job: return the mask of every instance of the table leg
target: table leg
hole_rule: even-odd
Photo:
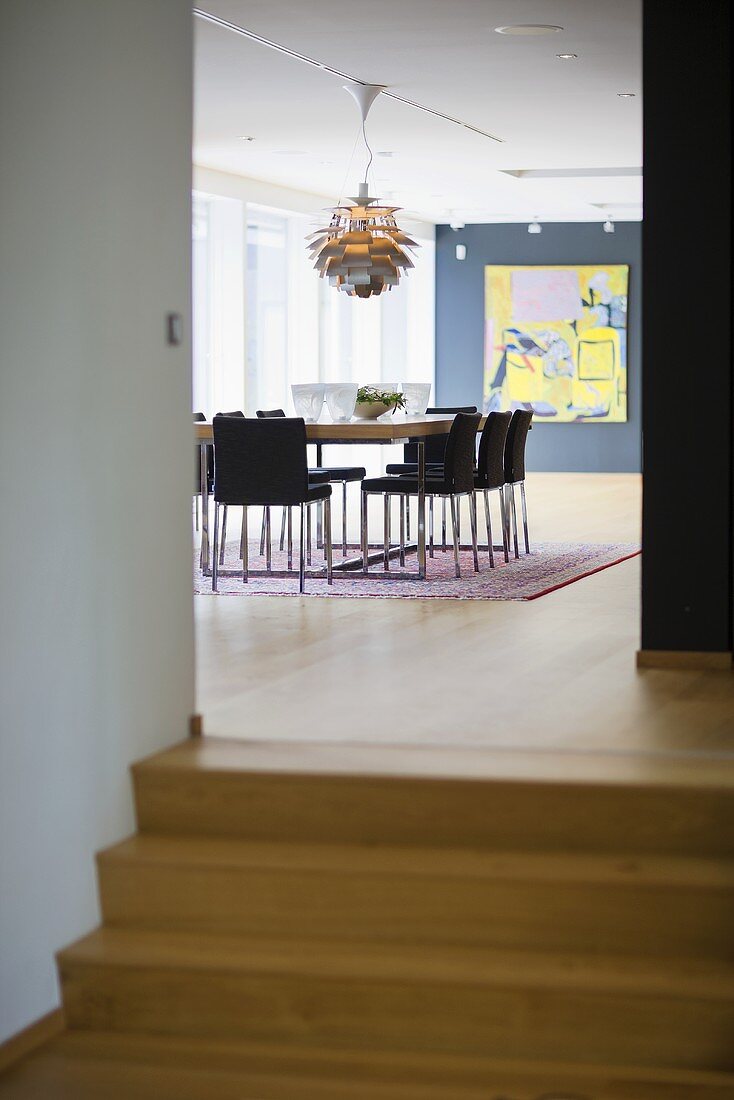
[[[418,440],[418,538],[417,543],[418,565],[418,575],[420,579],[425,579],[426,575],[426,527],[425,504],[425,444],[424,440]]]
[[[209,511],[208,488],[208,443],[200,443],[200,486],[202,517],[201,522],[200,569],[205,572],[209,569],[209,542],[208,531]]]
[[[323,548],[323,507],[320,500],[316,507],[316,543],[318,549]],[[318,443],[316,447],[317,461],[317,467],[322,466],[322,445]]]

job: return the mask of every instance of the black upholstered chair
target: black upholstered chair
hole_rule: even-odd
[[[449,433],[428,437],[425,441],[425,460],[427,473],[432,470],[440,474]],[[418,443],[410,440],[403,448],[403,463],[393,463],[386,466],[386,474],[399,474],[416,475],[418,462]],[[459,413],[477,413],[477,407],[473,405],[456,407],[428,407],[425,415],[451,415]],[[433,501],[431,498],[429,512],[429,555],[433,558],[434,538],[434,526]],[[446,503],[444,498],[442,502],[442,549],[446,551]],[[410,515],[409,498],[405,499],[406,510],[407,538],[410,539]]]
[[[476,435],[481,418],[479,414],[457,413],[445,446],[441,476],[426,475],[426,495],[431,501],[435,497],[449,499],[451,508],[456,577],[460,576],[458,511],[458,498],[464,495],[469,496],[475,571],[479,570],[477,539],[475,484],[475,455]],[[362,542],[363,572],[368,572],[368,543],[367,504],[369,494],[384,494],[384,568],[389,571],[390,553],[390,496],[398,495],[404,500],[419,493],[418,479],[417,475],[387,475],[381,478],[367,479],[362,482]],[[402,521],[403,513],[401,508],[400,558],[403,565],[405,539]]]
[[[504,458],[504,475],[506,500],[505,507],[507,528],[509,528],[509,510],[511,513],[512,521],[514,552],[515,558],[519,558],[516,507],[514,488],[516,484],[520,486],[525,548],[526,554],[530,554],[527,515],[527,509],[525,489],[525,453],[527,439],[533,416],[532,411],[514,410],[506,438]]]
[[[332,583],[331,504],[331,486],[327,484],[313,484],[308,477],[305,422],[302,418],[254,419],[221,415],[215,417],[213,423],[215,463],[214,497],[215,501],[212,586],[217,591],[218,566],[219,506],[243,506],[243,583],[248,581],[247,508],[254,505],[265,507],[269,525],[269,508],[282,506],[288,510],[288,568],[292,569],[292,550],[291,507],[298,506],[300,510],[300,536],[299,591],[304,592],[305,576],[305,513],[312,504],[322,501],[324,506],[327,582]],[[271,572],[270,541],[268,530],[266,571]]]
[[[484,501],[487,538],[490,566],[494,569],[494,560],[490,505],[490,493],[497,491],[499,499],[504,557],[505,562],[509,561],[507,527],[505,510],[504,487],[504,462],[506,439],[512,416],[511,412],[492,412],[487,415],[480,439],[477,466],[474,479],[475,491],[483,494]]]
[[[197,443],[195,447],[194,495],[195,525],[197,533],[200,527],[199,516],[199,511],[201,500],[201,490],[202,486],[201,469],[202,465],[201,444]],[[206,446],[207,461],[206,489],[207,495],[211,493],[213,486],[213,474],[214,470],[213,449],[210,444]],[[193,412],[193,423],[206,422],[206,415],[202,412]]]
[[[366,475],[365,467],[349,466],[320,466],[309,469],[309,475],[312,481],[325,481],[332,484],[341,483],[342,487],[342,556],[347,557],[347,484],[355,482],[361,482]],[[257,410],[256,414],[258,418],[280,418],[285,417],[285,412],[281,408],[271,410]],[[281,550],[283,545],[285,518],[284,513],[281,523]],[[310,560],[311,547],[310,526],[308,536],[308,552]]]
[[[228,510],[226,504],[223,509],[222,524],[222,531],[220,549],[219,564],[223,564],[225,553],[228,516]],[[246,414],[241,410],[235,410],[223,413],[218,413],[215,415],[226,417],[244,418]],[[240,558],[242,558],[243,552],[244,530],[244,516],[243,518],[243,527],[240,538]],[[263,515],[263,528],[265,523],[264,513]]]

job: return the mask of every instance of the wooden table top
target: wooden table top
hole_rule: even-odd
[[[415,416],[395,415],[376,420],[354,420],[335,422],[323,419],[313,423],[306,423],[307,441],[312,442],[368,442],[398,443],[413,438],[425,438],[435,435],[448,434],[454,419],[454,414]],[[210,441],[213,437],[212,422],[194,422],[196,439],[201,442]],[[482,417],[480,429],[486,418]]]

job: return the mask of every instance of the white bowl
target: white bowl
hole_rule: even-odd
[[[406,401],[406,413],[411,416],[423,416],[426,412],[430,398],[431,387],[431,383],[402,382],[402,391]]]
[[[345,383],[326,383],[325,388],[325,395],[328,411],[333,421],[349,421],[354,413],[358,387],[356,383],[343,382]]]
[[[296,415],[303,418],[306,422],[314,422],[318,420],[324,403],[325,385],[321,383],[291,385],[292,397]]]
[[[355,415],[360,419],[375,419],[391,410],[392,406],[387,405],[380,402],[357,402],[355,408]]]

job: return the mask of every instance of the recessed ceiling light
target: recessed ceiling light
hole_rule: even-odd
[[[577,59],[578,55],[574,53],[560,53],[555,56],[559,59],[564,60],[570,60]]]
[[[495,28],[495,32],[503,35],[526,36],[536,36],[553,34],[562,31],[563,27],[551,25],[522,24],[524,25],[512,25],[499,27]]]
[[[624,93],[617,93],[618,98],[634,98],[636,94],[637,93],[626,92]]]
[[[396,154],[392,151],[378,151],[376,155],[379,157],[391,158]]]
[[[238,139],[239,140],[249,142],[254,142],[255,138],[253,136],[247,135],[240,135]]]

